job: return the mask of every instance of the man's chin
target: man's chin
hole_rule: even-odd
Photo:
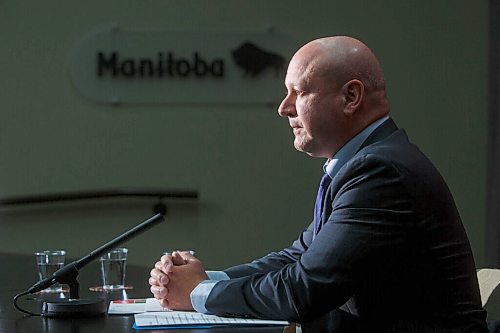
[[[302,143],[294,141],[294,146],[296,150],[304,153],[312,157],[323,158],[324,158],[323,154],[320,153],[312,147],[310,145],[306,145]]]
[[[313,156],[314,158],[314,155],[311,151],[308,146],[301,142],[294,141],[294,146],[296,150],[304,153],[310,156]]]

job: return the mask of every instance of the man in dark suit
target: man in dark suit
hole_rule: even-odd
[[[377,59],[366,45],[354,38],[337,36],[312,41],[300,49],[293,57],[289,65],[285,81],[288,92],[278,110],[280,116],[287,117],[293,130],[295,148],[311,156],[327,159],[316,203],[315,219],[291,246],[244,265],[229,268],[219,275],[204,271],[201,262],[186,252],[163,256],[151,272],[151,290],[164,306],[174,309],[193,310],[219,315],[281,319],[302,323],[303,331],[324,332],[486,332],[485,313],[481,306],[474,261],[467,237],[449,189],[437,170],[415,145],[410,143],[404,130],[399,129],[388,115],[390,108],[386,95],[383,74]]]

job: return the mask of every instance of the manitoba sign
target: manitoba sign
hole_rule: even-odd
[[[273,104],[279,101],[283,94],[283,80],[286,70],[286,65],[296,46],[287,36],[273,32],[232,33],[218,32],[197,32],[150,30],[125,30],[118,27],[112,27],[89,35],[76,46],[70,61],[70,74],[77,91],[85,97],[97,102],[117,104],[209,104],[218,103],[241,104],[268,103]]]

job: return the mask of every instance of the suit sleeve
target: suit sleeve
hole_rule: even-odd
[[[314,227],[314,222],[312,222],[307,229],[304,230],[291,246],[278,252],[273,252],[265,256],[250,263],[236,266],[223,270],[230,278],[237,278],[259,273],[267,273],[280,270],[287,265],[296,262],[309,247],[311,243]]]
[[[209,312],[218,315],[229,315],[279,319],[300,322],[305,322],[342,305],[352,296],[354,290],[361,290],[366,287],[366,273],[375,279],[384,279],[384,268],[396,265],[405,255],[402,244],[407,241],[406,236],[413,226],[412,217],[412,201],[404,185],[404,181],[399,170],[389,162],[371,155],[357,158],[349,162],[336,176],[332,185],[331,204],[327,209],[328,219],[312,243],[309,234],[303,235],[292,247],[290,257],[297,260],[275,260],[273,256],[265,260],[265,264],[256,264],[246,272],[252,275],[241,276],[217,283],[207,299],[206,307]],[[307,229],[311,232],[311,226]]]

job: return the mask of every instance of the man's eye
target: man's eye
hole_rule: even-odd
[[[305,94],[305,91],[300,90],[296,89],[294,89],[290,91],[292,92],[291,93],[296,96],[301,96]],[[291,92],[287,90],[284,90],[284,95],[286,96]]]

